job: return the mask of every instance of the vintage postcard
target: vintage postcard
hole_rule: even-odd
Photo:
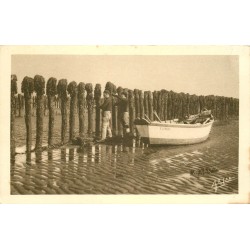
[[[0,50],[1,124],[0,203],[250,203],[249,130],[250,123],[249,46],[1,46]]]

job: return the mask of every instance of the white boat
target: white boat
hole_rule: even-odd
[[[202,121],[202,123],[187,124],[183,123],[179,123],[175,121],[169,122],[171,121],[155,121],[151,122],[150,120],[146,119],[135,119],[135,125],[140,137],[149,144],[154,145],[182,145],[199,143],[205,141],[209,136],[214,120],[211,115],[211,118],[208,118]]]

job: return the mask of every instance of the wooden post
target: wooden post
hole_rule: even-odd
[[[216,110],[216,96],[212,96],[212,115],[216,118],[217,117]]]
[[[57,79],[52,77],[48,79],[46,87],[46,94],[48,98],[49,117],[49,121],[48,128],[49,126],[48,137],[48,145],[51,146],[54,144],[54,123],[55,117],[54,119],[55,107],[55,96],[57,93],[57,89],[56,85]]]
[[[189,98],[189,94],[183,94],[182,99],[183,97],[183,118],[184,118],[189,115],[189,103],[190,99]]]
[[[85,84],[82,82],[81,81],[78,85],[78,100],[79,118],[79,133],[80,137],[84,137],[85,133],[85,105],[86,107],[85,98]]]
[[[116,88],[116,87],[113,83],[112,85],[112,89],[110,90],[112,103],[112,109],[111,113],[112,117],[111,121],[112,119],[111,125],[112,123],[112,131],[113,135],[118,135],[118,127],[117,112],[118,112],[117,108],[118,108],[115,104],[117,100],[115,98],[113,95],[115,95],[117,91]]]
[[[195,113],[200,113],[201,111],[201,106],[199,100],[199,96],[196,96],[196,101],[197,105],[196,103],[197,107],[197,112]]]
[[[166,98],[166,90],[162,89],[164,90],[161,90],[160,99],[161,99],[160,104],[161,102],[160,115],[160,119],[164,121],[166,120],[165,118],[165,114]]]
[[[118,136],[122,136],[123,134],[123,128],[121,120],[122,116],[120,105],[117,108],[117,116],[118,132]],[[121,96],[122,91],[123,93],[123,89],[122,87],[118,87],[117,89],[117,93],[120,98]],[[119,101],[118,99],[117,101]]]
[[[236,112],[238,119],[239,117],[239,99],[236,99]]]
[[[139,90],[139,98],[140,112],[140,118],[144,118],[144,113],[145,115],[144,108],[144,101],[143,94],[142,90]]]
[[[15,94],[17,94],[17,79],[16,75],[11,75],[11,142],[10,146],[11,156],[11,161],[12,163],[15,162]]]
[[[99,84],[97,83],[95,87],[94,93],[94,97],[96,104],[96,125],[95,123],[96,127],[95,132],[96,137],[100,137],[101,130],[100,121],[101,120],[100,113],[100,109],[101,93],[101,84]]]
[[[35,96],[33,96],[32,99],[32,116],[35,116]]]
[[[200,95],[202,96],[198,96],[200,108],[201,111],[204,107],[205,109],[204,104],[204,96]]]
[[[226,99],[228,100],[228,116],[231,117],[232,107],[232,98],[230,98]]]
[[[177,106],[175,107],[177,107],[176,118],[179,118],[177,119],[181,118],[182,114],[181,116],[182,110],[182,102],[181,95],[182,94],[178,93],[176,95]]]
[[[31,152],[32,138],[32,132],[31,113],[31,96],[34,90],[34,80],[31,78],[26,76],[23,80],[21,86],[21,90],[23,94],[24,92],[25,106],[25,115],[26,133],[26,149],[27,153]]]
[[[174,107],[174,118],[173,116],[174,119],[178,118],[178,110],[179,106],[178,99],[178,94],[176,93],[174,93],[174,99],[173,97],[174,105],[173,103]]]
[[[62,121],[61,126],[61,143],[64,144],[66,143],[67,122],[67,99],[68,101],[67,92],[67,80],[65,79],[60,79],[57,86],[57,92],[59,97],[61,101],[60,105],[61,109],[61,117]]]
[[[153,99],[152,92],[150,91],[148,91],[148,98],[149,112],[149,117],[152,122],[154,118],[153,113]]]
[[[232,98],[232,117],[235,118],[235,98]]]
[[[118,130],[117,115],[117,109],[115,105],[115,97],[112,96],[113,95],[117,94],[116,93],[116,87],[113,83],[112,85],[111,96],[112,101],[112,112],[111,110],[112,118],[112,128],[114,135],[117,135],[118,134]]]
[[[239,99],[234,98],[236,99],[234,99],[235,113],[235,117],[238,117],[239,113]]]
[[[157,91],[154,91],[153,94],[153,111],[156,111],[157,113],[157,102],[158,104],[157,97]]]
[[[171,111],[172,115],[172,119],[176,118],[176,105],[177,107],[176,102],[176,93],[172,92],[172,99],[171,97],[172,101],[172,113]]]
[[[22,117],[22,95],[20,94],[18,94],[18,116],[21,117]]]
[[[177,118],[182,119],[183,117],[183,100],[182,93],[179,93],[177,94],[178,98],[178,114]]]
[[[225,120],[226,116],[225,117],[226,111],[226,107],[225,103],[226,105],[225,101],[225,97],[223,95],[222,100],[222,114],[221,112],[222,116],[222,120]]]
[[[171,120],[172,118],[172,92],[171,90],[168,94],[168,100],[167,105],[168,109],[167,114],[168,112],[168,119]]]
[[[165,122],[168,118],[168,91],[165,90],[164,93],[164,102],[163,115],[163,119]]]
[[[163,98],[162,99],[163,94],[163,90],[159,91],[157,91],[158,97],[158,101],[157,112],[160,119],[163,120],[162,116],[163,112],[162,113],[163,106],[163,102],[162,104]]]
[[[42,149],[43,131],[43,119],[44,113],[43,115],[44,103],[45,84],[45,81],[43,77],[39,75],[36,75],[34,78],[34,89],[36,93],[37,98],[36,117],[36,147],[35,145],[36,150],[40,150]]]
[[[70,123],[69,130],[69,141],[72,141],[75,137],[75,117],[77,101],[77,83],[74,81],[73,81],[68,84],[67,90],[71,98],[70,99],[70,116],[69,125]]]
[[[144,107],[145,115],[149,116],[149,112],[148,99],[148,91],[144,91]]]
[[[139,91],[138,89],[134,89],[134,94],[135,108],[135,118],[140,118],[140,110],[139,95]]]
[[[86,101],[87,101],[88,115],[88,134],[91,135],[92,135],[93,131],[93,111],[94,103],[93,92],[93,88],[91,83],[87,83],[85,86],[85,88],[87,92]]]
[[[225,110],[226,116],[226,120],[230,119],[229,118],[229,112],[230,98],[226,97],[225,99],[226,105]]]
[[[18,98],[19,97],[15,96],[15,117],[17,114],[17,108]]]
[[[161,91],[156,91],[156,100],[157,102],[156,111],[159,117],[159,113],[161,112]]]
[[[132,90],[128,90],[128,96],[129,108],[129,112],[130,126],[130,130],[134,135],[134,128],[135,112],[135,105],[134,92]]]
[[[44,116],[46,116],[47,100],[47,96],[44,96],[43,100],[44,98],[44,109],[43,107]]]

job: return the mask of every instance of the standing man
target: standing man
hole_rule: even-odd
[[[104,142],[106,138],[106,136],[111,137],[112,137],[112,132],[110,126],[110,121],[112,116],[111,115],[112,105],[112,101],[110,96],[110,92],[107,90],[106,89],[103,93],[104,98],[104,102],[103,103],[100,107],[101,110],[102,108],[102,125],[101,140],[97,140],[97,142]]]
[[[123,128],[123,135],[125,136],[129,135],[130,131],[129,126],[129,106],[127,96],[127,92],[123,91],[121,94],[121,97],[117,95],[112,95],[118,98],[120,100],[114,105],[118,105],[120,108],[121,113],[121,117],[120,117]]]

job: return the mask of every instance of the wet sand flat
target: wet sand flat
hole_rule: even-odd
[[[15,195],[22,194],[234,194],[238,193],[238,150],[239,132],[238,120],[231,120],[227,123],[215,122],[208,140],[199,144],[184,146],[149,146],[139,141],[133,141],[129,144],[97,145],[90,145],[83,148],[71,147],[57,149],[31,154],[31,161],[27,163],[25,154],[16,154],[16,162],[11,167],[11,194]],[[23,146],[25,141],[25,132],[23,118],[18,118],[16,126],[17,134],[17,146]],[[57,129],[56,139],[59,143],[60,129]],[[60,126],[60,115],[56,120],[56,126]],[[44,143],[46,143],[47,134],[45,125]]]

